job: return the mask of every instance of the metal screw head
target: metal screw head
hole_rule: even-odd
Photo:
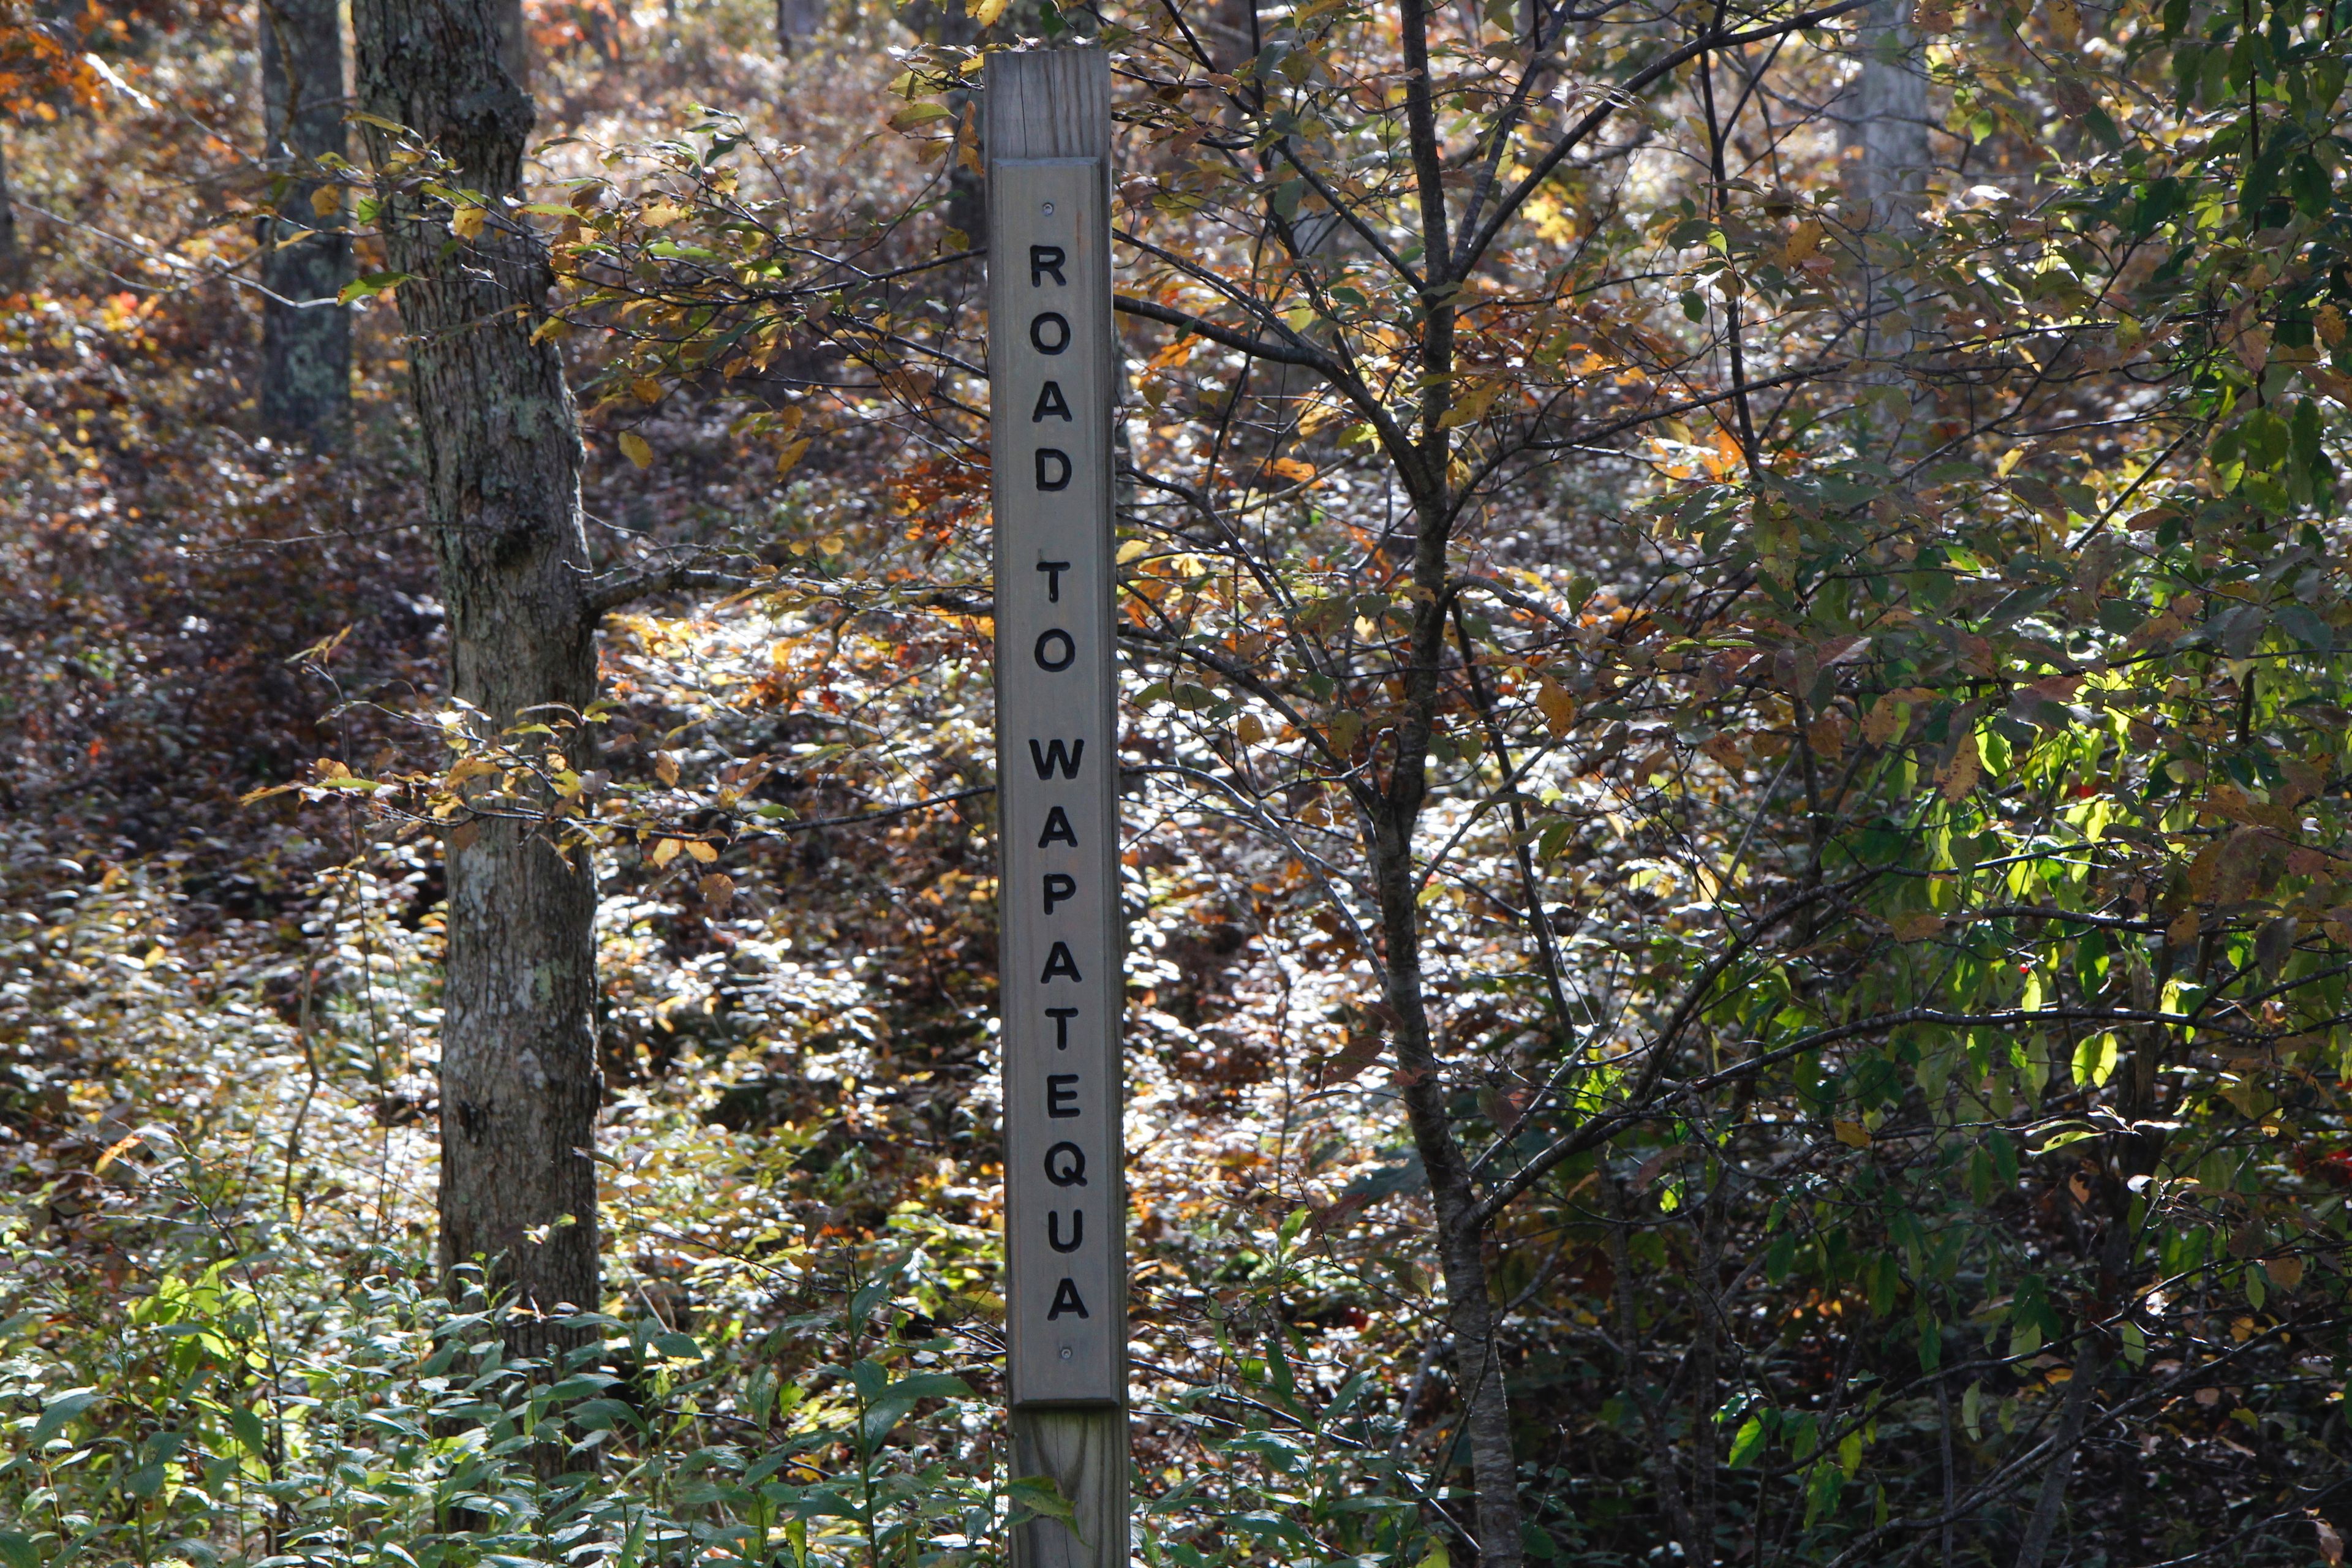
[[[1073,1359],[1074,1353],[1073,1347],[1066,1345],[1060,1348],[1060,1358],[1066,1361]]]
[[[1055,211],[1055,205],[1051,200],[1042,203],[1042,212],[1044,216],[1051,216]]]

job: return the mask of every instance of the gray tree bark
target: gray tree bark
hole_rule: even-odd
[[[564,760],[583,772],[593,765],[588,730],[562,726],[596,694],[595,614],[585,595],[589,558],[579,499],[579,425],[554,343],[531,342],[552,277],[540,239],[519,217],[493,211],[474,242],[456,245],[447,205],[388,185],[381,223],[390,266],[416,277],[398,287],[452,647],[452,691],[495,730],[530,717],[558,725]],[[562,855],[544,826],[485,818],[448,839],[447,951],[441,1072],[440,1258],[446,1268],[488,1258],[491,1280],[541,1314],[599,1305],[597,1194],[591,1150],[602,1088],[595,1050],[593,869],[585,854]],[[497,0],[354,0],[359,104],[371,114],[405,126],[458,164],[457,183],[492,195],[515,189],[534,110],[504,61]],[[533,1354],[565,1348],[573,1338],[551,1324],[513,1337]],[[373,126],[365,133],[379,169],[394,142]]]
[[[1841,130],[1847,163],[1849,195],[1871,205],[1870,227],[1901,235],[1915,231],[1924,198],[1930,155],[1927,81],[1918,37],[1906,17],[1911,0],[1875,0],[1864,11],[1858,43],[1861,68],[1850,91]]]
[[[8,183],[5,142],[0,142],[0,286],[14,286],[22,276],[23,259],[13,202]]]
[[[1904,238],[1916,232],[1924,200],[1930,157],[1927,81],[1918,37],[1906,18],[1912,0],[1875,0],[1862,14],[1857,49],[1861,64],[1841,112],[1841,136],[1847,196],[1867,216],[1861,220],[1872,253],[1864,268],[1869,283],[1862,340],[1866,359],[1891,363],[1910,351],[1914,338],[1901,314],[1902,300],[1889,293],[1877,240]]]
[[[780,48],[789,57],[797,57],[803,46],[821,34],[826,20],[827,8],[824,0],[776,0],[776,26]]]
[[[1367,802],[1371,870],[1401,1096],[1435,1209],[1439,1270],[1445,1286],[1446,1325],[1475,1500],[1475,1542],[1479,1568],[1519,1568],[1524,1561],[1517,1462],[1496,1307],[1486,1256],[1488,1226],[1480,1219],[1477,1189],[1449,1103],[1452,1096],[1429,1007],[1423,952],[1415,837],[1427,795],[1427,765],[1441,702],[1451,579],[1451,440],[1443,422],[1454,374],[1456,312],[1448,270],[1452,250],[1424,0],[1407,0],[1401,9],[1409,132],[1426,276],[1419,353],[1423,375],[1419,441],[1407,479],[1413,500],[1412,580],[1413,620],[1402,675],[1403,699],[1387,780]]]
[[[350,276],[351,250],[339,214],[319,215],[312,205],[320,158],[346,153],[343,48],[338,0],[263,0],[258,19],[267,158],[274,175],[273,205],[281,216],[264,221],[260,279],[272,296],[263,306],[263,365],[259,401],[263,424],[271,433],[326,448],[340,445],[348,430],[351,411],[349,315],[339,305],[287,303],[333,300]],[[317,231],[293,243],[284,243],[306,229]]]

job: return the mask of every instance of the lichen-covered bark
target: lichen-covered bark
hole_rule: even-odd
[[[389,183],[381,221],[391,267],[417,276],[399,288],[451,639],[453,694],[500,727],[530,710],[580,711],[595,695],[594,618],[583,598],[588,556],[579,500],[580,444],[575,413],[552,342],[532,342],[551,277],[541,244],[518,217],[493,213],[476,241],[453,247],[448,207]],[[494,1260],[494,1279],[541,1311],[598,1305],[598,1239],[593,1137],[601,1089],[594,1047],[593,881],[585,855],[564,858],[541,830],[488,819],[448,844],[448,945],[441,1073],[440,1258],[448,1268],[478,1256]],[[354,0],[359,103],[367,113],[407,127],[457,164],[455,184],[496,195],[516,187],[533,108],[503,63],[496,8],[483,0]],[[588,768],[584,729],[565,739],[568,762]],[[373,126],[365,132],[381,172],[393,138]],[[567,1342],[551,1330],[535,1349]]]
[[[319,158],[347,153],[342,43],[338,0],[265,0],[259,10],[261,71],[268,157],[281,177],[276,203],[281,217],[265,222],[260,279],[270,293],[263,307],[264,361],[259,399],[263,425],[273,433],[327,448],[341,443],[350,421],[350,337],[347,313],[338,306],[299,302],[333,300],[350,276],[350,242],[337,216],[318,215],[311,200]],[[306,228],[316,232],[280,247]]]

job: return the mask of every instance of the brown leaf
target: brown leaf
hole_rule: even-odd
[[[2289,756],[2281,760],[2280,766],[2290,788],[2278,798],[2278,803],[2290,808],[2317,796],[2326,787],[2327,777],[2326,766]]]
[[[1865,742],[1874,747],[1884,746],[1897,735],[1908,716],[1906,710],[1907,705],[1893,693],[1879,696],[1865,717],[1863,732]]]
[[[2293,1290],[2300,1284],[2305,1276],[2305,1267],[2303,1259],[2297,1255],[2286,1254],[2265,1260],[2263,1268],[2270,1279],[2283,1289]]]
[[[1850,662],[1861,657],[1868,648],[1873,639],[1867,635],[1832,639],[1822,644],[1815,651],[1816,668],[1826,668]]]
[[[1840,1143],[1857,1149],[1867,1149],[1872,1143],[1872,1135],[1861,1122],[1837,1119],[1832,1125],[1833,1135]]]
[[[1976,734],[1972,727],[1963,731],[1948,759],[1937,773],[1937,780],[1946,801],[1956,803],[1967,796],[1976,786],[1981,776],[1981,763]]]
[[[2244,902],[2256,889],[2261,862],[2267,837],[2262,828],[2248,826],[2236,829],[2221,846],[2212,882],[2211,898],[2216,904],[2226,906]]]
[[[1889,923],[1897,940],[1906,943],[1926,940],[1941,932],[1946,923],[1946,918],[1931,910],[1906,912],[1893,917]]]
[[[1323,1075],[1323,1085],[1327,1088],[1350,1081],[1374,1064],[1381,1055],[1385,1043],[1384,1037],[1377,1031],[1369,1031],[1351,1037],[1342,1049],[1327,1066]]]
[[[2340,1534],[2329,1521],[2314,1514],[2313,1521],[2317,1540],[2317,1549],[2326,1568],[2339,1568],[2344,1557],[2344,1542]]]
[[[1369,1205],[1370,1195],[1363,1191],[1348,1194],[1315,1214],[1308,1226],[1309,1232],[1318,1236],[1343,1223],[1353,1215]]]
[[[2230,348],[2250,377],[2259,379],[2269,359],[2272,343],[2272,331],[2267,325],[2250,325],[2231,341]]]
[[[700,879],[698,885],[701,900],[712,913],[721,912],[726,909],[735,893],[736,886],[732,879],[724,873],[713,872]]]

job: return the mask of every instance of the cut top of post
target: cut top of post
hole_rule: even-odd
[[[1098,47],[990,54],[985,67],[983,145],[992,159],[1108,158],[1109,140],[1109,65],[1108,53]]]

